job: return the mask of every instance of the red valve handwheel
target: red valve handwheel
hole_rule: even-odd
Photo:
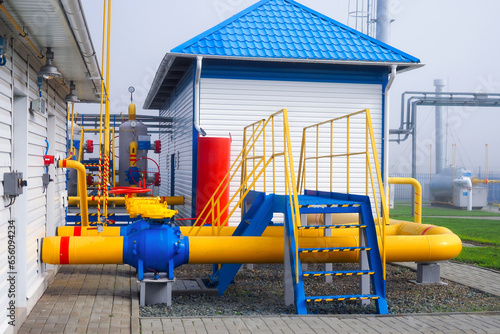
[[[131,187],[112,187],[110,191],[108,192],[111,194],[118,194],[116,195],[126,194],[128,195],[133,194],[146,193],[151,191],[152,190],[147,188]]]

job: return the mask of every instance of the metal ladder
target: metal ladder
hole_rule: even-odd
[[[286,237],[288,238],[285,251],[288,255],[285,260],[285,267],[290,268],[293,284],[294,303],[298,314],[307,314],[307,303],[341,301],[352,301],[357,300],[364,301],[375,300],[378,314],[388,314],[386,297],[385,282],[383,275],[383,268],[378,245],[375,223],[373,217],[369,197],[349,194],[343,194],[306,190],[306,195],[298,195],[301,214],[314,213],[332,214],[337,213],[359,213],[359,224],[336,224],[299,226],[295,228],[289,216],[285,218]],[[360,245],[353,247],[309,248],[302,248],[293,242],[294,237],[299,229],[338,229],[341,228],[357,228],[360,232]],[[345,276],[365,276],[370,278],[361,281],[363,293],[359,293],[344,295],[329,295],[305,296],[303,278],[323,276]],[[360,270],[338,271],[302,271],[301,265],[300,254],[317,253],[323,252],[359,252],[360,260]]]

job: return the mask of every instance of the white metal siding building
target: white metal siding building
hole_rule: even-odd
[[[69,92],[69,81],[74,80],[77,86],[76,95],[89,102],[96,101],[94,82],[86,77],[100,75],[95,56],[84,58],[81,48],[91,47],[92,42],[79,44],[76,39],[84,32],[88,33],[85,26],[69,25],[75,19],[64,12],[78,13],[79,1],[66,1],[64,6],[60,3],[23,0],[2,3],[16,23],[23,22],[23,27],[37,47],[35,51],[19,33],[10,19],[1,12],[0,17],[0,33],[7,51],[3,56],[7,60],[5,65],[0,67],[0,180],[4,181],[4,173],[22,172],[27,185],[14,201],[5,195],[0,201],[0,277],[0,333],[15,333],[47,287],[58,267],[40,264],[41,238],[55,234],[56,228],[65,224],[66,171],[50,166],[48,171],[53,181],[44,189],[41,176],[46,172],[43,158],[48,146],[48,154],[60,158],[65,158],[67,149],[67,117],[65,97]],[[44,50],[50,46],[55,53],[54,63],[63,75],[63,80],[44,80],[39,92],[37,73],[46,60],[40,58],[39,50]],[[46,102],[46,109],[40,112],[31,110],[31,103],[39,98],[39,93]],[[32,19],[37,12],[43,12],[47,17],[47,24],[42,28]],[[15,327],[9,322],[13,321],[9,307],[13,304],[16,312]],[[3,182],[0,182],[0,194],[4,196]],[[15,284],[11,285],[7,279],[15,277]],[[15,260],[7,256],[15,254]],[[80,31],[74,33],[73,28]]]

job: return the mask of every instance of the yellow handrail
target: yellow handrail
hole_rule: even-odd
[[[334,158],[341,158],[345,157],[346,167],[345,174],[346,178],[345,187],[347,193],[352,192],[351,183],[352,176],[351,170],[352,166],[351,157],[360,156],[364,156],[365,162],[365,183],[366,195],[369,195],[369,189],[371,185],[373,200],[375,207],[377,220],[381,233],[381,254],[383,265],[384,277],[385,279],[385,225],[388,224],[388,210],[382,180],[370,113],[369,109],[365,109],[339,117],[308,126],[303,128],[302,144],[300,158],[298,176],[299,191],[302,193],[306,188],[307,184],[306,169],[306,165],[308,161],[314,161],[316,165],[315,168],[316,173],[315,178],[316,190],[319,190],[320,169],[319,164],[319,159],[329,159],[329,171],[330,177],[329,186],[330,192],[334,191],[333,180],[333,164]],[[345,132],[341,132],[342,128],[340,129],[339,133],[345,134],[345,146],[340,153],[334,152],[334,146],[339,147],[338,143],[334,142],[334,129],[334,125],[340,122],[345,122]],[[325,125],[329,125],[329,154],[325,154],[321,152],[320,143],[320,128]],[[315,153],[308,155],[307,148],[307,133],[310,128],[316,131]],[[379,220],[380,215],[375,184],[370,155],[370,145],[373,156],[373,164],[376,170],[377,184],[382,204],[382,224]],[[365,132],[364,145],[362,146],[351,140],[352,133],[357,133],[352,128],[353,124],[358,124],[358,137],[360,130]],[[335,173],[338,177],[339,172]]]
[[[406,184],[414,186],[415,202],[414,221],[417,223],[421,223],[422,209],[422,188],[420,184],[417,180],[413,178],[397,177],[389,177],[388,182],[390,184]]]
[[[290,196],[291,209],[290,213],[295,227],[300,226],[300,218],[296,185],[291,148],[290,132],[288,125],[287,110],[283,109],[269,116],[268,120],[260,120],[249,125],[244,128],[242,150],[231,166],[229,171],[217,188],[189,231],[189,235],[197,235],[208,218],[212,218],[212,233],[217,236],[237,209],[243,207],[244,200],[248,193],[261,185],[264,193],[269,179],[266,173],[268,167],[272,166],[272,174],[273,192],[276,192],[276,159],[283,155],[285,172],[285,194]],[[221,208],[220,202],[221,196],[237,173],[239,169],[241,173],[241,184],[225,206]],[[277,149],[276,145],[280,141],[276,140],[275,119],[281,114],[283,118],[283,151]],[[296,259],[298,259],[298,243],[297,234],[295,233],[294,240],[296,252]],[[268,157],[268,145],[270,145],[272,154]],[[266,130],[270,126],[270,138],[266,134]],[[231,203],[235,203],[232,210],[228,210]],[[223,220],[222,217],[227,211],[227,215]],[[251,170],[249,170],[249,162],[251,162]],[[257,182],[262,179],[262,184]],[[240,200],[235,200],[238,195]],[[297,272],[299,266],[296,264]]]

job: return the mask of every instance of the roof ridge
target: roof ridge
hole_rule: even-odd
[[[324,59],[381,61],[390,63],[400,61],[408,63],[420,63],[419,59],[337,21],[294,0],[261,0],[205,31],[172,49],[172,53],[250,57],[305,59]],[[267,22],[267,27],[262,27],[262,18],[273,18],[274,22]],[[298,21],[293,19],[298,13],[303,18]],[[277,30],[280,35],[275,35]]]

